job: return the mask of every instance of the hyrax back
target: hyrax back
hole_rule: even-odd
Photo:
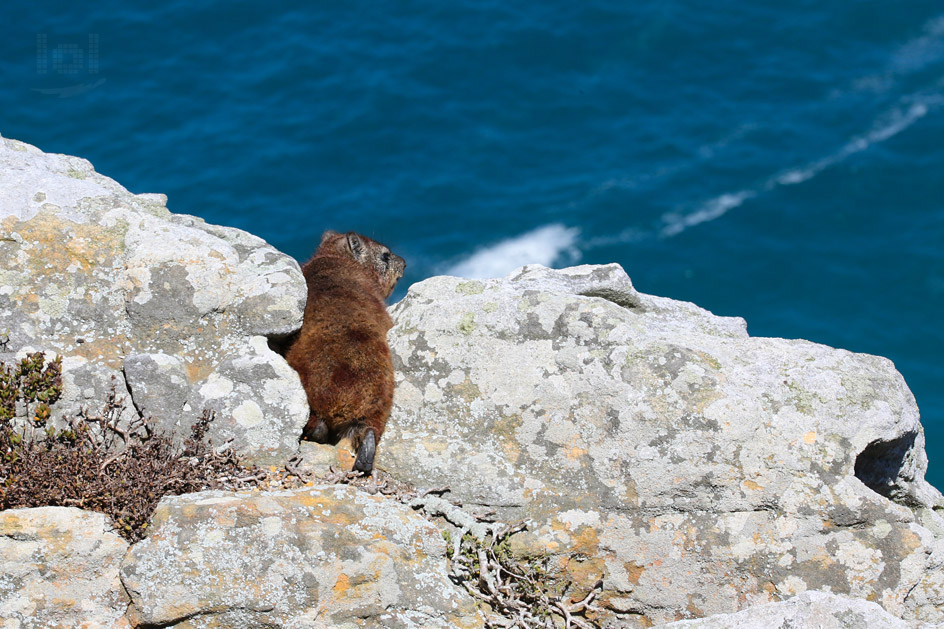
[[[302,328],[286,354],[287,361],[299,374],[310,404],[310,418],[303,432],[303,438],[323,443],[335,443],[343,437],[350,437],[357,454],[353,469],[368,473],[373,469],[374,454],[392,406],[394,375],[386,334],[393,325],[384,305],[405,270],[405,261],[380,243],[353,232],[342,234],[329,230],[324,233],[316,253],[302,268],[308,287],[308,295]]]

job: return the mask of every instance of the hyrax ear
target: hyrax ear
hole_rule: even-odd
[[[348,245],[355,259],[360,260],[363,258],[365,251],[365,247],[363,242],[358,234],[354,232],[348,232],[346,235]]]
[[[323,234],[321,238],[320,245],[318,246],[325,244],[325,242],[334,237],[338,236],[339,234],[338,232],[331,230],[326,230]]]

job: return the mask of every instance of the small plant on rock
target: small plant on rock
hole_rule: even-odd
[[[31,419],[33,424],[43,425],[50,415],[50,405],[60,398],[62,390],[61,365],[61,356],[46,364],[44,353],[37,352],[29,354],[11,368],[0,362],[0,422],[10,422],[17,416],[17,405],[22,404],[27,417]]]
[[[515,557],[509,542],[511,536],[525,528],[524,523],[517,526],[506,526],[495,530],[483,541],[469,533],[464,533],[457,544],[447,529],[442,532],[448,548],[452,548],[451,567],[452,578],[476,598],[488,604],[494,614],[486,618],[486,626],[490,628],[507,627],[545,629],[598,629],[599,625],[594,620],[584,617],[587,611],[599,611],[591,604],[602,589],[602,581],[597,583],[581,601],[574,601],[565,596],[570,584],[551,577],[548,571],[549,557]]]
[[[83,408],[75,415],[63,419],[65,426],[58,429],[49,425],[52,404],[61,396],[61,359],[46,363],[42,352],[29,355],[11,368],[0,362],[0,509],[45,506],[73,506],[105,513],[112,517],[120,534],[131,542],[141,539],[146,533],[151,514],[163,496],[217,488],[233,489],[253,484],[262,478],[258,470],[242,468],[229,448],[218,452],[206,437],[207,429],[215,417],[208,409],[192,427],[190,436],[180,448],[170,436],[153,432],[150,417],[139,416],[129,421],[120,419],[125,407],[123,398],[116,396],[114,384],[98,412]]]

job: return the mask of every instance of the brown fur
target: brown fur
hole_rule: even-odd
[[[308,296],[302,328],[286,353],[286,360],[299,374],[307,394],[311,413],[302,438],[334,444],[343,437],[350,437],[359,456],[354,467],[366,466],[365,472],[373,468],[373,446],[379,442],[392,406],[394,375],[386,335],[392,324],[384,303],[404,271],[405,262],[380,243],[352,232],[344,234],[326,230],[316,253],[302,268],[308,287]],[[372,429],[375,438],[360,453],[366,437]]]

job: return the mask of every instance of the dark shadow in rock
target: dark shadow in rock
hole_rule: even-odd
[[[872,442],[857,456],[854,468],[854,475],[873,491],[893,501],[910,507],[919,505],[902,484],[910,479],[901,477],[901,471],[915,444],[917,432],[908,432],[900,437],[889,441],[876,440]]]
[[[267,344],[270,349],[284,358],[287,351],[298,335],[298,330],[290,334],[278,336],[274,335],[267,338]]]

